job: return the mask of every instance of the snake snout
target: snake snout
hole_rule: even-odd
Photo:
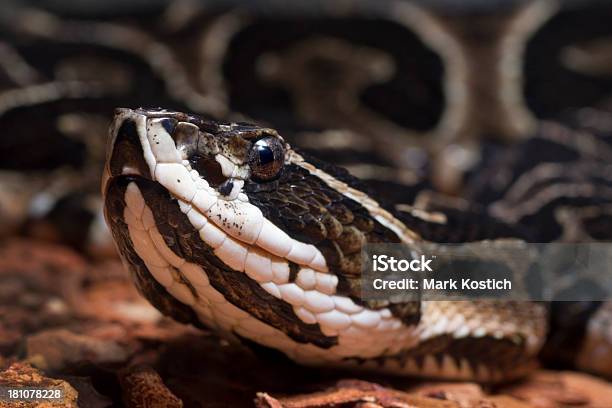
[[[107,166],[106,170],[109,177],[114,177],[124,175],[140,176],[151,179],[149,166],[146,162],[144,157],[139,126],[141,121],[139,117],[135,112],[128,109],[120,109],[116,111],[113,121],[107,149]]]

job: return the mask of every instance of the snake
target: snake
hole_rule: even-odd
[[[543,343],[546,326],[545,309],[537,303],[510,301],[417,301],[390,303],[361,301],[359,285],[364,244],[371,242],[417,245],[430,222],[426,214],[416,215],[410,227],[389,208],[367,193],[347,171],[294,150],[275,130],[246,124],[212,122],[193,115],[161,109],[117,109],[111,128],[103,187],[106,217],[118,248],[140,291],[161,311],[179,320],[210,328],[229,339],[274,349],[303,364],[353,365],[398,373],[484,381],[508,380],[526,372]]]
[[[532,2],[423,2],[350,0],[345,2],[311,2],[302,6],[260,0],[239,6],[229,2],[174,2],[166,6],[108,2],[90,10],[77,4],[5,2],[0,25],[0,156],[0,235],[19,234],[60,240],[81,250],[110,243],[101,210],[103,198],[112,231],[142,293],[163,312],[185,322],[214,328],[235,340],[279,350],[304,364],[327,362],[411,374],[492,380],[524,374],[544,341],[544,319],[549,321],[549,361],[564,359],[565,349],[580,349],[583,332],[595,334],[584,343],[598,352],[580,357],[586,368],[609,374],[609,366],[595,356],[611,342],[608,306],[552,304],[552,313],[543,312],[544,305],[457,302],[390,305],[360,302],[354,257],[358,252],[354,237],[371,242],[398,242],[412,249],[422,242],[450,243],[513,238],[534,242],[585,242],[610,240],[612,216],[609,172],[611,131],[609,39],[609,6],[599,2],[536,1]],[[296,311],[273,287],[290,284],[279,279],[263,286],[203,247],[190,252],[191,245],[205,246],[194,225],[175,210],[183,189],[160,185],[148,163],[157,156],[136,148],[148,132],[141,122],[167,118],[177,126],[167,131],[176,147],[193,168],[229,205],[254,206],[286,242],[319,251],[328,271],[312,268],[315,281],[315,308],[333,300],[356,308]],[[154,252],[132,244],[125,203],[139,203],[139,193],[147,204],[147,227],[154,218],[158,234],[152,237],[171,261],[218,273],[208,278],[211,299],[228,299],[226,307],[193,307],[198,293],[178,267],[169,267],[175,286],[159,268],[160,284],[145,262],[160,261]],[[239,153],[247,145],[227,146],[217,161],[201,158],[179,136],[196,130],[222,141],[234,133],[250,144],[262,136],[283,141],[272,146],[285,158],[278,180],[251,179],[250,158]],[[115,116],[111,132],[114,136],[126,121],[137,123],[129,142],[111,143],[107,150],[134,164],[132,174],[119,175],[103,152],[114,106],[171,106],[169,111],[132,110]],[[367,318],[384,320],[390,340],[368,325],[348,329],[349,335],[331,326],[356,310]],[[240,168],[231,183],[218,175],[209,180],[209,165],[231,167]],[[293,192],[280,182],[291,176],[308,185]],[[221,233],[246,247],[231,227],[213,224]],[[316,233],[330,228],[341,236],[320,241]],[[108,178],[101,198],[97,184],[104,167]],[[312,222],[324,208],[328,225]],[[287,259],[295,279],[301,264]],[[329,312],[327,326],[312,319]],[[509,323],[506,328],[486,326],[496,320]],[[236,314],[245,319],[246,327],[235,326]],[[177,231],[191,236],[178,245]],[[312,215],[308,202],[321,200]],[[361,330],[360,340],[350,344],[355,331]],[[256,185],[278,188],[252,192]],[[272,331],[274,340],[259,337]]]

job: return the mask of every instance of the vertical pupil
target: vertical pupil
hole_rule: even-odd
[[[259,145],[257,147],[259,158],[260,164],[264,165],[270,163],[274,161],[274,155],[272,150],[269,146],[265,145]]]
[[[253,178],[259,181],[269,181],[280,175],[279,174],[283,166],[283,157],[284,155],[282,146],[278,141],[271,137],[266,137],[255,142],[249,153],[248,159]]]

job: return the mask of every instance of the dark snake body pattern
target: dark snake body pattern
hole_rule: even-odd
[[[162,10],[115,8],[103,18],[74,9],[64,13],[48,8],[6,8],[1,21],[0,123],[5,136],[0,141],[0,213],[2,234],[18,229],[28,232],[32,217],[56,225],[68,243],[81,248],[88,233],[105,242],[95,210],[109,113],[116,106],[163,105],[212,117],[272,123],[290,143],[323,160],[342,165],[361,178],[361,184],[337,168],[309,157],[304,161],[376,199],[396,218],[426,241],[461,242],[511,236],[536,242],[609,240],[612,229],[611,162],[612,109],[606,100],[612,92],[605,55],[610,7],[595,4],[567,8],[563,2],[508,2],[499,11],[477,2],[462,2],[461,6],[430,8],[407,2],[345,2],[343,7],[280,7],[261,0],[251,9],[170,6]],[[165,246],[182,259],[209,267],[216,292],[286,335],[293,344],[312,344],[326,352],[305,352],[304,363],[322,363],[338,343],[339,336],[308,319],[298,321],[294,308],[232,269],[207,249],[165,188],[161,190],[150,175],[132,180],[149,207]],[[398,240],[398,234],[379,223],[372,226],[364,206],[328,187],[310,197],[314,175],[301,178],[302,166],[289,173],[308,186],[294,196],[286,190],[244,191],[270,222],[300,242],[318,242],[322,229],[308,219],[314,200],[331,215],[323,229],[345,235],[318,246],[338,276],[337,291],[356,302],[355,267],[350,261],[357,248],[349,238],[362,235],[372,240]],[[525,339],[486,336],[454,338],[445,333],[430,334],[394,354],[367,355],[368,344],[342,358],[349,364],[402,372],[491,380],[502,378],[489,368],[492,361],[510,377],[525,371],[503,369],[530,359],[542,337],[527,351]],[[178,300],[198,293],[180,274],[172,275],[184,284],[170,291],[153,276],[133,246],[124,217],[128,176],[108,183],[106,201],[115,240],[131,267],[138,287],[157,308],[181,321],[201,324],[195,309]],[[586,328],[592,335],[585,343],[595,348],[611,343],[609,325],[610,308],[589,304],[565,308],[563,304],[553,306],[551,348],[554,362],[579,348]],[[475,315],[473,330],[482,328],[479,315],[515,320],[513,310],[483,305],[459,312],[452,303],[439,316]],[[389,313],[406,327],[413,327],[429,314],[419,305],[389,305]],[[143,176],[148,168],[134,139],[119,149]],[[189,115],[186,120],[213,136],[228,130]],[[604,362],[590,360],[584,367],[609,373]],[[421,217],[413,215],[445,214],[445,224]],[[251,134],[255,127],[232,125],[234,132]],[[295,280],[300,269],[290,260],[289,277]],[[244,327],[238,337],[251,340],[254,334]],[[534,333],[540,331],[526,327],[512,333]],[[53,206],[45,204],[50,196],[60,198]],[[540,320],[525,318],[527,326]],[[135,128],[132,138],[144,133]],[[124,171],[110,166],[109,173]]]

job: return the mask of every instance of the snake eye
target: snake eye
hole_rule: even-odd
[[[284,162],[284,150],[282,144],[279,139],[272,137],[265,137],[255,142],[251,148],[249,155],[249,163],[252,175],[256,180],[269,181],[275,179],[279,174]]]

